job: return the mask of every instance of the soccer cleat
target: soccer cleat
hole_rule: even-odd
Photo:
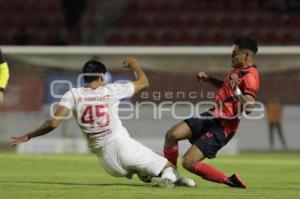
[[[146,183],[150,183],[152,178],[151,176],[144,176],[137,174],[139,175],[137,175],[140,180]]]
[[[196,186],[196,182],[192,179],[187,177],[181,177],[178,179],[179,180],[175,182],[176,185],[186,187],[194,187]]]
[[[174,184],[170,179],[157,177],[152,177],[151,180],[151,185],[155,187],[170,188],[174,188]]]
[[[224,182],[224,184],[225,184],[231,187],[240,188],[247,188],[246,184],[243,182],[238,174],[233,174],[233,175],[227,178]]]

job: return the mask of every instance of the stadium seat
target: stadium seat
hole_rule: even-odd
[[[141,40],[141,35],[136,31],[131,31],[127,33],[125,43],[127,45],[138,45],[140,44],[142,39]]]
[[[178,16],[172,16],[174,17],[169,17],[166,22],[166,26],[167,28],[180,29],[184,27],[185,26],[185,22],[182,17]]]
[[[208,16],[207,16],[203,19],[203,23],[204,27],[209,28],[215,27],[217,26],[219,22],[218,23],[218,18],[216,16],[212,15]]]
[[[217,32],[215,32],[211,35],[211,39],[209,41],[211,44],[216,45],[222,45],[227,44],[232,41],[227,41],[226,42],[227,38],[224,32],[220,31]]]
[[[234,17],[233,17],[226,15],[222,15],[219,20],[217,25],[223,28],[227,28],[231,27],[235,25],[234,22],[235,22]]]
[[[163,45],[172,45],[176,44],[176,38],[175,33],[170,30],[167,30],[161,34],[160,37],[160,43]]]
[[[247,13],[251,14],[260,12],[259,2],[256,0],[250,0],[252,1],[248,1],[245,6],[245,9]]]
[[[131,13],[137,12],[139,9],[139,3],[137,1],[133,0],[130,1],[129,0],[126,6],[126,12]]]
[[[13,32],[22,27],[24,27],[34,33],[39,32],[43,36],[33,38],[33,44],[43,44],[47,43],[45,38],[51,35],[53,31],[57,33],[61,31],[65,27],[64,20],[62,17],[62,13],[60,5],[60,1],[45,0],[41,1],[31,0],[26,1],[11,1],[9,4],[7,3],[4,4],[0,2],[1,19],[5,19],[1,25],[5,27],[9,33],[11,31]],[[15,17],[10,14],[13,13],[18,13],[18,16]]]
[[[141,3],[140,9],[139,11],[146,14],[151,14],[159,12],[159,6],[156,1],[141,1],[142,5]]]
[[[227,10],[225,10],[226,12],[231,13],[241,13],[243,9],[243,6],[241,1],[239,0],[234,0],[230,1],[230,2],[227,7]]]
[[[141,43],[144,45],[158,45],[160,44],[159,35],[157,32],[150,30],[148,31],[146,31],[143,36],[142,39]]]
[[[158,5],[158,11],[159,13],[170,14],[175,14],[176,12],[176,4],[172,1],[163,1],[159,4]]]
[[[204,12],[209,10],[208,8],[210,7],[208,6],[206,1],[190,1],[189,4],[190,4],[189,7],[190,12],[197,14],[198,13]]]
[[[122,45],[124,43],[125,39],[123,35],[121,34],[116,30],[116,31],[111,32],[108,36],[107,42],[111,45]]]
[[[210,37],[208,33],[204,32],[200,32],[196,34],[193,39],[196,46],[197,45],[206,45],[210,43]]]
[[[190,29],[192,28],[200,25],[200,21],[198,17],[193,16],[189,16],[183,21],[185,21],[184,23],[184,27]]]
[[[191,10],[190,9],[191,7],[189,3],[186,3],[186,1],[181,1],[183,0],[176,2],[175,3],[174,8],[174,12],[179,14],[182,15],[180,14],[185,14],[190,13]]]
[[[247,16],[243,16],[239,17],[236,21],[235,26],[236,26],[240,29],[249,28],[247,27],[252,27],[254,25],[252,19]]]
[[[186,31],[182,31],[177,34],[176,43],[178,45],[183,45],[187,46],[191,45],[195,45],[195,43],[194,43],[192,34],[191,34]]]
[[[268,25],[268,27],[272,28],[276,28],[280,27],[283,28],[288,26],[288,18],[285,16],[281,15],[279,16],[275,16],[271,18],[274,20],[269,20]]]
[[[273,45],[277,43],[278,43],[279,39],[280,39],[279,36],[276,32],[270,31],[269,32],[265,32],[263,35],[263,39],[262,39],[264,43],[269,45]]]
[[[34,45],[45,45],[47,42],[47,38],[46,34],[35,34],[32,36],[31,43]]]
[[[10,44],[13,43],[13,37],[12,39],[13,34],[10,32],[5,31],[1,33],[1,44],[4,45]]]
[[[225,10],[226,10],[225,2],[222,0],[215,0],[217,1],[213,1],[209,3],[208,4],[207,8],[209,9],[206,9],[210,12],[215,13],[220,13],[224,11]]]
[[[271,9],[274,2],[270,1],[253,0],[249,1],[231,0],[233,1],[217,0],[209,1],[205,0],[201,1],[193,0],[178,0],[174,1],[164,0],[140,1],[132,0],[125,0],[124,7],[124,17],[121,15],[111,22],[111,26],[107,28],[107,34],[113,30],[117,30],[119,35],[112,35],[107,37],[107,43],[115,43],[111,45],[116,45],[116,41],[132,43],[137,40],[148,45],[154,42],[158,45],[166,43],[169,45],[177,44],[194,43],[192,38],[197,38],[197,34],[189,39],[184,38],[188,35],[194,35],[195,32],[201,32],[206,29],[209,30],[205,35],[209,38],[206,42],[216,45],[221,42],[222,38],[226,40],[233,36],[231,32],[237,32],[242,35],[257,31],[263,34],[258,33],[258,37],[267,43],[278,44],[281,42],[286,45],[288,43],[299,42],[297,37],[291,36],[291,40],[281,35],[287,35],[286,29],[298,32],[298,27],[300,27],[300,15],[296,13],[281,15],[272,13]],[[29,27],[28,30],[32,32],[42,31],[46,38],[50,38],[54,33],[58,34],[66,27],[65,22],[59,1],[46,0],[40,1],[32,0],[22,1],[12,0],[10,4],[2,3],[5,1],[0,1],[1,27],[5,27],[10,32],[15,33],[20,26]],[[90,0],[94,5],[92,11],[96,13],[103,0]],[[121,35],[124,30],[129,33],[138,30],[143,30],[136,35]],[[84,23],[80,23],[81,32],[94,22]],[[225,33],[217,38],[215,33],[221,30]],[[16,12],[22,16],[11,17],[11,12]],[[169,34],[170,38],[174,38],[179,41],[171,41],[165,36]],[[42,39],[37,38],[35,43],[42,43]],[[154,40],[147,36],[155,34]],[[92,17],[89,21],[94,21],[97,17]],[[205,42],[200,39],[195,39],[200,43]],[[180,33],[184,30],[188,32],[187,34]],[[145,41],[146,37],[151,40],[149,42]],[[277,41],[275,35],[280,35]],[[95,13],[88,14],[95,16]],[[263,32],[273,32],[269,34]],[[148,35],[147,31],[151,31]],[[4,34],[0,32],[0,36]],[[139,35],[143,32],[143,36]],[[170,30],[172,32],[167,34]],[[166,39],[159,39],[164,37]]]
[[[162,28],[166,26],[167,24],[166,18],[164,16],[157,15],[153,16],[153,17],[150,23],[150,26],[154,28]]]
[[[294,45],[299,44],[299,37],[298,39],[297,34],[295,34],[291,31],[287,31],[289,30],[286,31],[282,34],[281,35],[279,41],[281,44],[286,45]]]
[[[300,25],[300,15],[296,15],[292,16],[288,21],[287,19],[287,26],[294,29],[295,27],[299,27]]]

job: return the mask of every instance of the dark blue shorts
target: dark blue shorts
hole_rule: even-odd
[[[189,141],[197,146],[207,158],[211,159],[215,157],[217,153],[223,146],[227,144],[230,139],[232,138],[235,133],[233,131],[229,136],[225,137],[224,129],[221,123],[221,119],[214,118],[207,112],[200,114],[200,117],[196,118],[191,118],[184,120],[188,125],[191,129],[192,133],[192,137]]]

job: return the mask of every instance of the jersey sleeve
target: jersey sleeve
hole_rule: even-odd
[[[244,78],[242,84],[241,90],[244,95],[249,95],[255,98],[256,98],[256,95],[259,89],[259,80],[258,73],[252,72],[254,73],[248,73]]]
[[[3,55],[1,51],[1,48],[0,51],[0,91],[2,91],[6,88],[9,78],[9,71],[7,63],[6,63]]]
[[[72,91],[69,91],[65,93],[61,99],[59,103],[59,106],[63,106],[66,107],[71,110],[75,107],[75,101],[74,97],[72,93]]]
[[[134,84],[132,82],[128,82],[126,83],[119,83],[113,84],[114,93],[116,98],[118,99],[127,98],[133,96],[134,92]]]

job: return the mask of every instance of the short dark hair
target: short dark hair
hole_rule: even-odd
[[[89,60],[89,61],[85,63],[82,69],[82,74],[89,73],[96,73],[94,74],[106,73],[107,71],[107,70],[104,64],[96,60]],[[97,81],[99,77],[98,75],[84,75],[84,81],[85,83],[89,83],[95,81]]]
[[[233,43],[239,47],[240,49],[244,49],[252,51],[255,55],[256,54],[258,50],[258,48],[256,40],[248,36],[243,36],[245,37],[241,37],[235,40]]]

